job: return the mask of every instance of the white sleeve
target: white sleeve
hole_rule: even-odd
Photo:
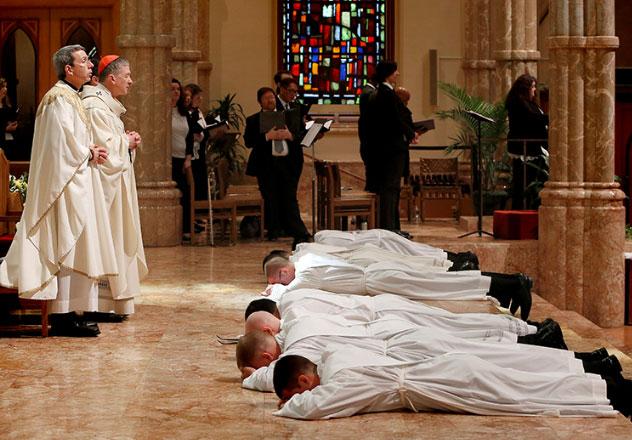
[[[363,395],[347,384],[342,386],[334,381],[325,385],[320,385],[310,391],[306,391],[300,394],[295,395],[285,403],[283,407],[272,414],[276,416],[309,420],[348,417],[357,413],[360,409],[354,396]]]
[[[265,392],[273,392],[274,390],[273,382],[274,366],[277,361],[273,361],[268,367],[262,367],[258,369],[248,377],[242,381],[242,387],[248,389]]]

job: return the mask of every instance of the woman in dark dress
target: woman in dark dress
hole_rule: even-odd
[[[508,94],[505,102],[509,119],[508,151],[512,159],[513,176],[512,181],[512,209],[537,209],[537,199],[530,191],[525,194],[525,190],[534,180],[546,178],[542,172],[532,166],[534,165],[541,169],[546,169],[546,162],[545,158],[548,154],[548,130],[549,118],[535,102],[537,79],[525,73],[519,77],[514,83]]]

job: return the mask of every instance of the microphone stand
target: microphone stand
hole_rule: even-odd
[[[477,166],[476,175],[477,175],[478,185],[474,185],[478,190],[478,207],[479,205],[477,220],[477,230],[469,232],[459,236],[458,238],[463,238],[477,233],[480,238],[484,234],[493,237],[492,233],[483,230],[482,224],[483,210],[482,170],[482,133],[481,126],[482,122],[492,123],[496,121],[490,118],[473,111],[467,110],[464,112],[474,118],[477,122],[477,149],[476,154],[477,156],[476,161],[472,158],[472,164]],[[474,178],[474,171],[472,175]]]

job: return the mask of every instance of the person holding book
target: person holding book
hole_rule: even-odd
[[[287,128],[292,135],[291,139],[287,139],[288,153],[286,157],[275,157],[274,162],[276,166],[275,170],[281,180],[280,191],[280,211],[279,216],[282,229],[288,234],[294,238],[293,249],[298,243],[312,240],[301,218],[297,197],[298,185],[303,167],[303,152],[300,143],[305,133],[304,115],[304,107],[297,101],[298,91],[298,82],[293,78],[283,78],[279,84],[279,92],[276,103],[276,110],[285,112]]]
[[[391,61],[382,61],[376,67],[376,78],[379,83],[375,97],[371,104],[371,113],[373,117],[370,125],[371,129],[370,134],[376,145],[375,157],[381,164],[378,172],[376,192],[379,196],[379,218],[380,228],[395,231],[400,231],[399,211],[399,200],[401,185],[401,178],[403,174],[408,152],[408,146],[415,138],[416,134],[404,117],[404,105],[394,90],[399,73],[396,63]]]
[[[265,129],[266,119],[266,114],[277,111],[277,98],[272,88],[262,86],[257,93],[257,99],[261,107],[260,111],[246,118],[244,137],[245,145],[252,150],[246,169],[246,175],[256,176],[261,194],[265,204],[265,226],[267,230],[267,236],[269,240],[276,240],[284,231],[290,234],[297,240],[303,241],[308,235],[306,228],[300,217],[300,213],[296,196],[298,181],[302,167],[302,152],[292,132],[284,125],[279,127],[275,126]],[[294,94],[285,92],[284,96],[288,100]],[[285,84],[285,88],[297,85],[293,81],[292,85]],[[300,154],[300,158],[296,159],[296,149]],[[296,170],[299,159],[300,159],[300,169]]]

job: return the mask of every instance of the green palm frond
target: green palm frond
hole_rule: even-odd
[[[447,153],[453,151],[455,147],[472,145],[477,140],[478,121],[466,112],[473,111],[494,120],[494,123],[484,123],[480,125],[482,143],[481,147],[483,167],[483,189],[490,190],[494,188],[496,181],[495,171],[497,166],[494,156],[499,142],[507,136],[507,112],[503,103],[490,103],[479,97],[469,95],[465,90],[453,84],[439,82],[438,86],[441,91],[446,94],[455,105],[452,109],[436,111],[436,116],[440,119],[447,119],[455,121],[461,129],[455,136],[450,138],[453,143],[446,148]]]

